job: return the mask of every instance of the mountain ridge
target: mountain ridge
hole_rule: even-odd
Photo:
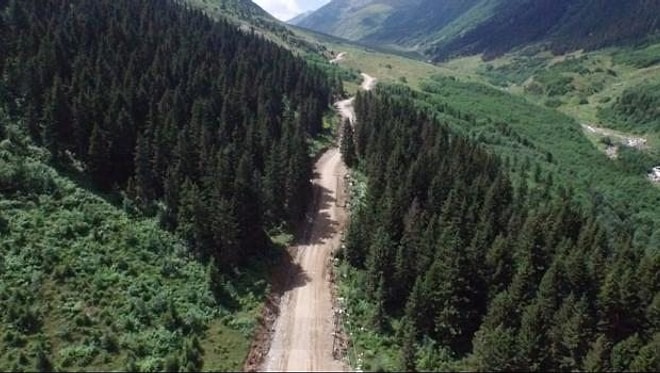
[[[496,57],[514,49],[536,44],[540,44],[556,53],[582,49],[590,50],[615,45],[636,43],[658,33],[660,24],[656,15],[660,13],[660,2],[649,0],[634,0],[623,2],[612,0],[465,0],[415,0],[406,2],[395,0],[334,0],[313,13],[297,21],[297,26],[345,38],[370,45],[387,46],[400,49],[415,50],[434,60],[438,61],[461,55],[483,54],[485,59]]]

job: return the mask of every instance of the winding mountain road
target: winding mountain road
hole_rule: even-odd
[[[273,326],[270,347],[260,370],[266,371],[346,371],[350,368],[342,361],[333,357],[333,348],[335,328],[333,318],[334,314],[331,287],[331,259],[333,249],[339,246],[341,236],[346,220],[344,182],[346,170],[337,147],[327,150],[315,163],[314,198],[305,226],[295,245],[288,250],[294,261],[287,282],[286,290],[280,299],[279,316]],[[335,103],[341,116],[354,122],[353,98]],[[372,89],[375,85],[375,79],[363,73],[364,79],[362,89]]]
[[[336,102],[335,106],[340,115],[344,119],[348,119],[351,124],[354,124],[355,118],[355,114],[353,104],[355,97],[352,97],[347,99]],[[361,89],[367,91],[373,89],[376,85],[377,79],[367,74],[362,73],[363,80],[361,84]]]

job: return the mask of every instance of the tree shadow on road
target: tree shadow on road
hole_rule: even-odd
[[[314,200],[299,229],[294,242],[295,245],[320,245],[324,244],[336,234],[339,232],[339,223],[330,217],[329,210],[334,207],[336,200],[332,191],[318,184],[313,185]]]
[[[278,286],[274,286],[272,290],[279,292],[281,295],[298,287],[302,287],[311,280],[300,264],[296,262],[291,252],[287,251],[283,254],[282,263],[282,271],[278,280]]]

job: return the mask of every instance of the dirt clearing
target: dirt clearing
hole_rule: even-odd
[[[377,82],[377,79],[367,74],[363,73],[361,73],[362,78],[363,76],[363,81],[361,87],[363,90],[368,91],[374,88]]]

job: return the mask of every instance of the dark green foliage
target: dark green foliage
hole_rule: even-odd
[[[652,344],[656,328],[647,326],[656,319],[649,304],[660,283],[650,274],[658,263],[657,250],[633,247],[631,234],[609,235],[593,210],[583,210],[571,189],[561,185],[546,185],[539,159],[526,158],[515,167],[521,174],[513,187],[513,175],[500,159],[472,140],[415,107],[412,100],[399,88],[379,89],[376,93],[359,93],[354,102],[357,116],[355,132],[359,168],[367,171],[367,195],[353,214],[346,240],[348,262],[363,272],[365,295],[372,304],[374,317],[368,325],[383,336],[392,334],[388,325],[396,325],[402,368],[413,369],[421,365],[413,351],[432,339],[446,355],[435,365],[460,363],[472,369],[538,371],[593,369],[629,369],[646,346]],[[450,115],[471,124],[477,121],[470,114],[453,111]],[[502,134],[517,135],[512,129],[500,125]],[[536,146],[518,134],[520,141],[532,149]],[[542,152],[544,161],[555,162],[554,157]],[[644,354],[638,364],[649,365]]]
[[[260,301],[265,293],[266,260],[275,254],[266,230],[300,219],[311,194],[311,164],[308,142],[321,129],[323,114],[336,87],[324,72],[254,33],[244,32],[224,20],[216,22],[180,1],[78,0],[12,0],[0,2],[0,263],[2,275],[0,290],[1,369],[18,370],[97,370],[162,371],[237,370],[244,359]],[[42,333],[47,344],[35,344]],[[123,198],[124,212],[117,208]]]
[[[451,38],[436,43],[426,52],[436,59],[441,60],[454,55],[483,53],[483,58],[487,60],[498,56],[515,48],[539,42],[547,44],[554,53],[562,53],[578,49],[592,50],[606,46],[628,43],[634,44],[658,32],[657,15],[660,10],[658,2],[641,0],[620,1],[616,0],[539,0],[535,1],[501,0],[496,2],[482,1],[479,10],[486,15],[475,19],[471,28]]]
[[[0,234],[5,234],[9,233],[9,224],[8,220],[1,215],[0,216]]]
[[[516,344],[514,335],[510,329],[506,329],[500,324],[492,331],[487,329],[481,330],[475,334],[473,351],[474,365],[474,369],[478,371],[510,371],[513,369],[515,349]]]
[[[653,341],[648,344],[640,349],[637,355],[632,362],[629,369],[633,371],[655,372],[660,369],[660,358],[657,353],[660,346],[660,334],[656,333],[653,338]]]
[[[652,132],[656,133],[660,132],[660,84],[644,84],[626,89],[620,97],[610,106],[600,111],[599,116],[610,123],[613,127],[638,133]]]
[[[648,169],[640,169],[640,165],[648,167],[649,155],[629,149],[622,150],[631,163],[608,160],[596,149],[583,134],[579,124],[556,111],[530,104],[525,100],[479,84],[458,81],[449,78],[437,77],[434,82],[425,83],[424,94],[413,93],[420,108],[428,108],[447,121],[454,130],[467,136],[474,136],[488,148],[505,159],[510,159],[509,167],[513,172],[512,179],[524,177],[532,169],[532,162],[540,164],[542,174],[551,175],[554,187],[570,185],[584,208],[597,214],[608,229],[620,230],[626,225],[637,234],[652,235],[660,226],[660,205],[654,203],[660,195],[658,188],[650,188],[646,176]],[[545,187],[538,184],[524,182],[524,187],[532,190]],[[541,193],[536,198],[546,198]],[[628,165],[637,165],[629,170]]]
[[[231,267],[268,246],[264,228],[300,219],[310,194],[311,161],[308,155],[308,138],[319,133],[333,88],[322,70],[307,65],[292,54],[253,34],[244,34],[226,21],[215,22],[177,2],[144,1],[56,2],[11,0],[2,20],[14,26],[3,29],[9,47],[3,50],[3,70],[12,104],[11,114],[25,118],[30,133],[51,152],[53,164],[67,169],[72,158],[81,161],[90,180],[103,192],[124,190],[146,214],[153,214],[158,201],[166,202],[161,214],[163,225],[182,234],[202,258],[215,257],[220,266]]]
[[[355,147],[354,138],[354,133],[352,125],[349,121],[345,121],[342,125],[341,150],[342,158],[344,162],[349,168],[354,166],[356,161]]]
[[[636,44],[659,33],[656,15],[660,12],[658,2],[651,0],[415,0],[400,1],[366,0],[362,1],[344,0],[334,0],[296,23],[300,26],[368,44],[374,47],[396,46],[415,51],[437,61],[447,59],[457,55],[472,55],[483,54],[483,59],[490,59],[515,49],[532,45],[538,50],[547,47],[557,54],[580,49],[590,50],[612,45]],[[657,56],[648,55],[644,64],[652,63],[657,60]]]
[[[213,369],[236,370],[240,365],[248,348],[252,317],[243,316],[244,325],[229,327],[222,320],[231,320],[241,312],[255,312],[264,293],[263,269],[242,268],[243,275],[224,274],[213,264],[205,266],[193,259],[182,241],[157,227],[156,220],[132,218],[93,194],[78,187],[42,162],[50,158],[45,150],[35,147],[21,150],[19,145],[10,140],[2,140],[0,148],[0,173],[5,177],[17,174],[15,169],[23,167],[27,176],[11,180],[16,190],[0,190],[0,207],[7,229],[0,234],[0,265],[3,269],[0,296],[3,306],[0,310],[1,337],[0,368],[7,370],[43,371],[91,369],[115,370],[132,361],[127,370],[136,371],[163,364],[180,354],[185,339],[194,336],[204,340],[221,330],[223,338],[213,345],[227,348],[225,352],[209,350],[198,355]],[[47,179],[52,186],[48,189],[32,188],[35,179]],[[124,361],[124,355],[136,353],[131,359]]]
[[[402,328],[403,332],[401,345],[402,345],[401,355],[402,363],[402,370],[409,372],[413,372],[416,371],[416,352],[417,332],[416,328],[411,319],[406,317],[402,320],[403,324]]]
[[[38,343],[35,352],[35,371],[42,372],[49,372],[53,371],[53,364],[48,356],[48,352],[44,342],[42,341]]]

